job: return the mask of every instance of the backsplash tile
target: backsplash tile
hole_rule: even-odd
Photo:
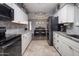
[[[75,25],[71,26],[73,27],[67,28],[67,34],[72,34],[79,35],[79,27],[76,27]]]
[[[11,22],[7,21],[9,22],[0,21],[0,27],[6,27],[6,33],[9,34],[21,34],[27,31],[23,30],[28,27],[26,26],[28,25],[20,24],[19,24]]]
[[[7,27],[5,28],[10,29],[23,28],[27,28],[27,25],[23,24],[19,24],[7,21],[8,22],[0,21],[0,27]]]

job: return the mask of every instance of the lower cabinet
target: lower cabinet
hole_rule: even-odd
[[[23,34],[22,37],[22,55],[23,55],[26,49],[31,41],[32,37],[32,34],[30,33],[25,33],[27,34]]]
[[[72,47],[67,45],[68,44],[62,43],[61,47],[62,53],[60,52],[63,56],[73,56],[73,51]]]
[[[74,56],[79,56],[79,52],[75,50],[72,52],[74,52]]]
[[[63,36],[59,34],[54,32],[53,34],[54,34],[53,38],[53,42],[54,46],[59,53],[63,56],[79,56],[79,51],[77,50],[76,49],[74,46],[69,43],[70,41],[71,43],[70,39]],[[74,44],[73,42],[72,44]],[[68,40],[69,40],[69,41],[68,42]],[[75,46],[76,46],[76,45],[75,44]]]

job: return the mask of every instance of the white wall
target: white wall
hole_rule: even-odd
[[[32,22],[32,34],[34,32],[35,28],[40,26],[46,28],[47,28],[47,20],[43,19],[45,20],[41,19],[43,20],[39,20],[35,19],[36,20],[31,20]],[[39,24],[40,23],[37,22],[44,22]]]

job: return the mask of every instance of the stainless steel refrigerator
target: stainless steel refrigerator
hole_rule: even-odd
[[[47,27],[48,31],[47,32],[47,40],[49,45],[52,46],[53,46],[53,31],[58,31],[58,17],[56,17],[50,16],[47,21],[48,22]]]

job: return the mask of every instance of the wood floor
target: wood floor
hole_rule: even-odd
[[[59,56],[59,54],[55,49],[53,46],[49,46],[47,42],[46,37],[34,37],[32,41],[26,50],[24,54],[24,56]]]

